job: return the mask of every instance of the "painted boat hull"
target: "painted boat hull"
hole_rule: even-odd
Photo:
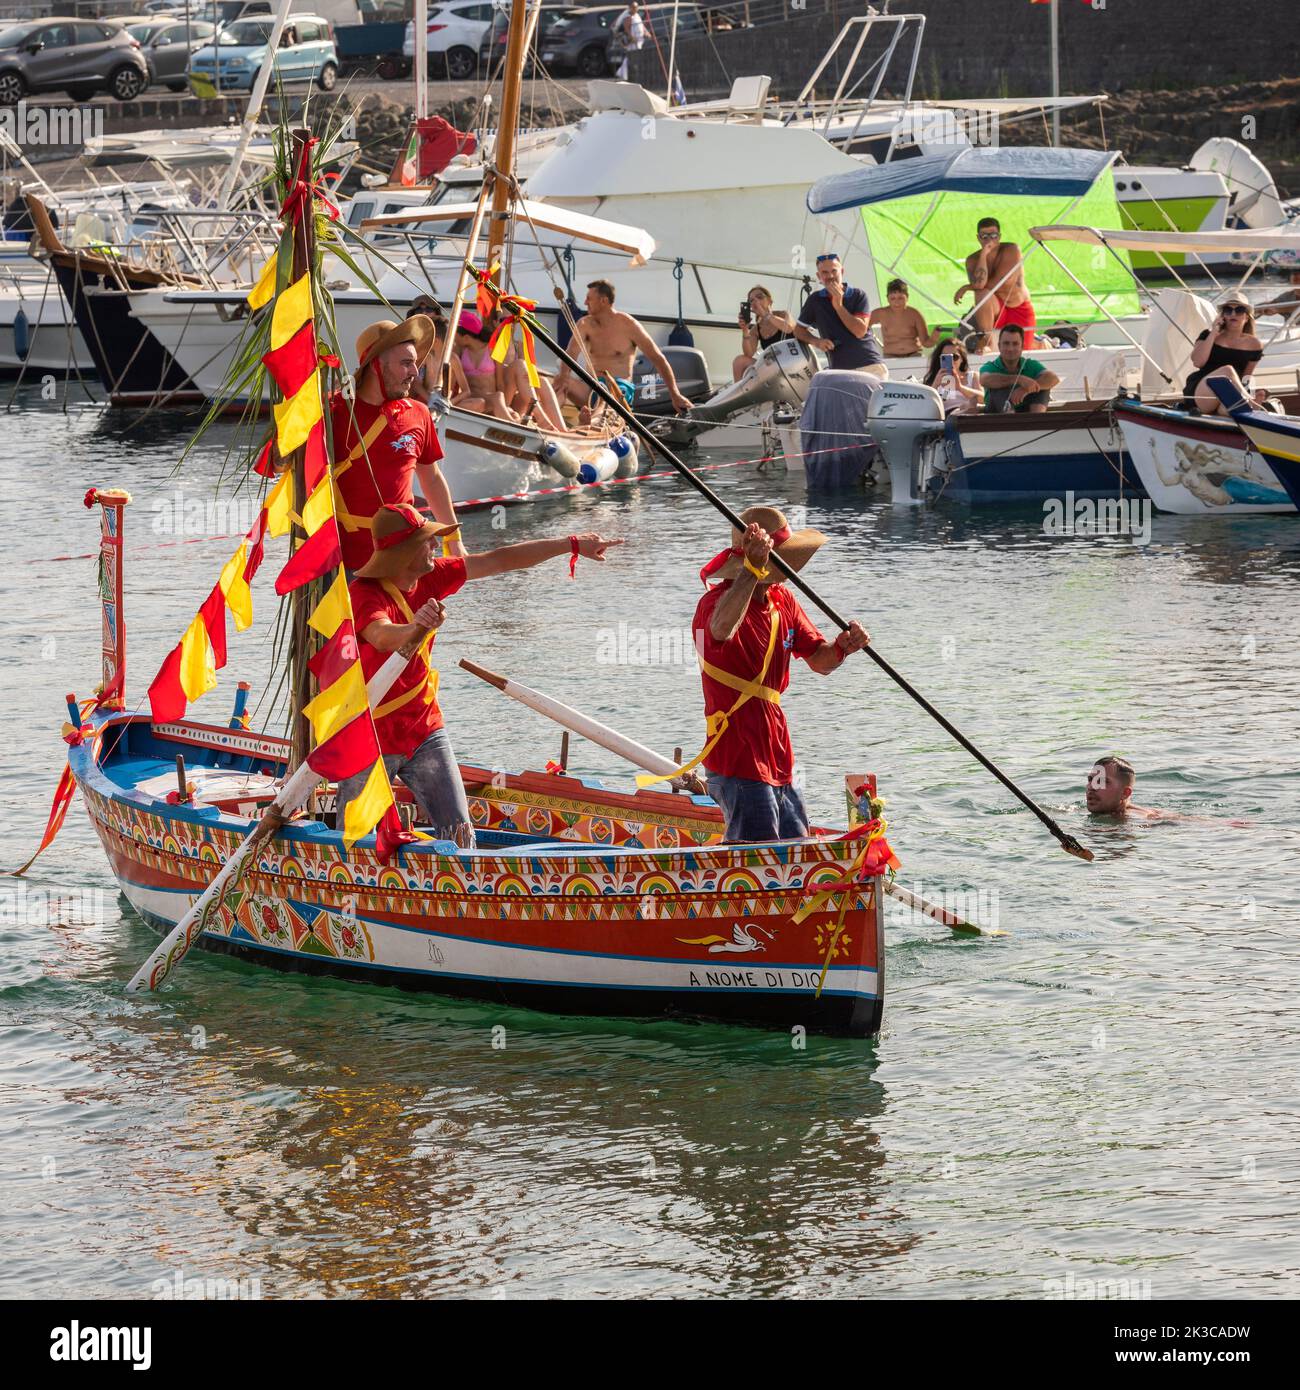
[[[883,897],[878,878],[843,887],[800,924],[792,920],[799,906],[849,873],[861,842],[824,838],[746,846],[719,845],[720,815],[710,800],[655,792],[622,793],[566,777],[527,773],[505,778],[470,767],[462,768],[481,847],[467,852],[441,841],[403,850],[392,865],[378,860],[371,836],[345,853],[339,835],[318,822],[295,823],[270,840],[198,939],[201,946],[264,966],[570,1014],[640,1017],[673,1016],[863,1037],[878,1033],[883,1009]],[[99,716],[92,737],[69,756],[89,814],[124,894],[146,922],[161,933],[174,925],[246,833],[257,807],[234,796],[213,804],[169,805],[161,791],[177,750],[200,776],[206,767],[263,779],[284,770],[282,741],[190,722],[153,727],[146,717]],[[817,998],[817,982],[828,960],[825,987]]]
[[[1295,514],[1296,506],[1271,459],[1259,454],[1234,420],[1218,417],[1197,416],[1165,407],[1124,402],[1115,406],[1115,416],[1123,432],[1131,462],[1152,502],[1161,511],[1189,515]]]
[[[1280,417],[1261,411],[1240,412],[1234,419],[1253,444],[1265,457],[1269,465],[1297,508],[1300,509],[1300,418],[1290,414]]]
[[[1098,402],[1089,407],[1035,414],[949,416],[926,485],[933,498],[975,505],[1008,505],[1038,503],[1071,494],[1077,499],[1142,498],[1146,494],[1123,447],[1123,441],[1107,417],[1106,406]]]

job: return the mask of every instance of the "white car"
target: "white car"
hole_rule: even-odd
[[[480,43],[490,29],[496,6],[488,2],[462,3],[431,4],[427,17],[426,53],[443,68],[450,79],[461,80],[472,77],[477,72]],[[414,58],[414,22],[407,23],[403,45],[403,56]]]

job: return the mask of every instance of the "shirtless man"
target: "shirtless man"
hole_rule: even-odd
[[[1000,224],[995,217],[980,219],[976,229],[981,248],[965,259],[968,282],[955,293],[954,303],[959,305],[965,294],[971,293],[976,306],[972,320],[977,331],[984,336],[1010,322],[1019,325],[1025,332],[1025,349],[1033,349],[1036,317],[1025,282],[1022,257],[1018,244],[1001,242]]]
[[[626,398],[633,391],[631,375],[638,350],[644,354],[664,382],[676,411],[690,411],[690,402],[679,390],[671,367],[658,347],[634,317],[614,309],[615,289],[607,280],[595,280],[588,285],[585,301],[587,313],[576,321],[576,335],[581,338],[595,375],[603,377],[607,374],[615,378]],[[590,420],[589,388],[564,365],[552,384],[560,401],[568,401],[580,407],[582,424]],[[585,355],[576,348],[571,354],[581,360]]]

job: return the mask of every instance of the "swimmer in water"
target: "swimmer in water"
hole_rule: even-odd
[[[1131,800],[1136,775],[1132,764],[1117,755],[1109,755],[1098,760],[1090,770],[1086,783],[1086,802],[1089,813],[1093,815],[1155,819],[1180,819],[1179,814],[1135,806]]]

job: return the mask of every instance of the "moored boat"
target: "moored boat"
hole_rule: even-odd
[[[1267,411],[1255,409],[1228,383],[1221,380],[1211,380],[1211,386],[1230,411],[1233,421],[1249,441],[1264,457],[1296,508],[1300,508],[1300,417],[1294,413],[1279,415]],[[1289,408],[1293,412],[1300,408],[1300,402],[1291,401]]]
[[[1296,503],[1284,487],[1272,462],[1231,418],[1193,414],[1180,409],[1123,399],[1114,403],[1114,417],[1121,430],[1131,464],[1156,508],[1163,511],[1190,515],[1295,514]]]

